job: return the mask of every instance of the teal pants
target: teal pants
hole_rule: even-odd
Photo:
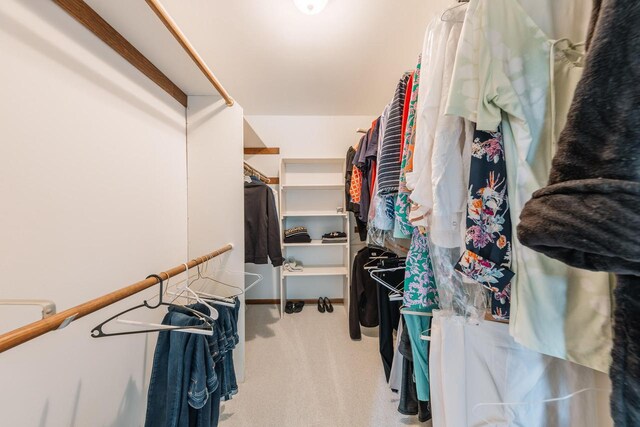
[[[416,384],[418,401],[430,401],[429,371],[428,360],[428,349],[429,341],[420,340],[420,336],[423,332],[427,335],[430,335],[432,316],[422,316],[410,314],[404,314],[405,321],[411,343],[412,352],[413,356],[414,372]]]

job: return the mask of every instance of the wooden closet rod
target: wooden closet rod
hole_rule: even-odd
[[[108,306],[151,287],[159,283],[156,278],[148,278],[128,286],[61,312],[49,317],[24,326],[0,336],[0,353],[24,343],[48,332],[66,327],[71,322]],[[210,253],[199,257],[188,262],[188,267],[192,268],[231,250],[234,245],[228,244]],[[161,277],[171,278],[185,271],[185,266],[182,264],[171,269],[157,274]]]
[[[186,108],[188,105],[188,96],[172,81],[123,36],[96,12],[83,0],[51,0],[80,23],[151,80],[162,89],[170,95]]]
[[[147,3],[191,58],[194,62],[223,98],[229,107],[234,105],[234,101],[203,60],[171,17],[166,10],[158,0],[146,0]]]
[[[244,170],[245,172],[249,172],[251,174],[255,174],[259,179],[268,184],[271,182],[271,179],[264,174],[259,171],[245,161],[244,164]]]

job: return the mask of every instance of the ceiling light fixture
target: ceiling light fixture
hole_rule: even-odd
[[[303,13],[309,15],[314,15],[320,13],[326,6],[329,0],[294,0],[294,3],[299,10]]]

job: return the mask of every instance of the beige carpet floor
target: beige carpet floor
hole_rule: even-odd
[[[386,384],[378,350],[377,329],[363,329],[363,340],[354,342],[349,338],[347,314],[344,306],[335,306],[334,313],[320,314],[314,305],[305,307],[302,312],[279,319],[277,305],[250,305],[246,312],[246,379],[239,387],[239,394],[222,405],[220,427],[365,427],[430,426],[430,423],[419,423],[416,417],[403,415],[397,412],[399,395],[391,391]]]

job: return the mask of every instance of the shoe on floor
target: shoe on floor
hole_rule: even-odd
[[[303,271],[303,266],[301,262],[297,261],[293,258],[289,258],[283,262],[283,268],[288,271],[293,272],[299,271]]]
[[[294,311],[294,303],[291,301],[287,301],[285,305],[285,313],[290,314],[292,314]]]
[[[331,301],[326,297],[324,297],[323,300],[324,309],[329,313],[332,313],[334,310]]]
[[[293,312],[296,313],[300,313],[302,310],[305,304],[305,302],[303,301],[299,301],[293,304]]]
[[[418,413],[418,418],[419,422],[423,423],[428,421],[432,419],[432,415],[430,409],[430,402],[426,401],[418,401],[419,410]]]
[[[326,311],[325,308],[324,302],[322,297],[320,297],[319,299],[318,297],[317,308],[320,313],[324,313]]]

